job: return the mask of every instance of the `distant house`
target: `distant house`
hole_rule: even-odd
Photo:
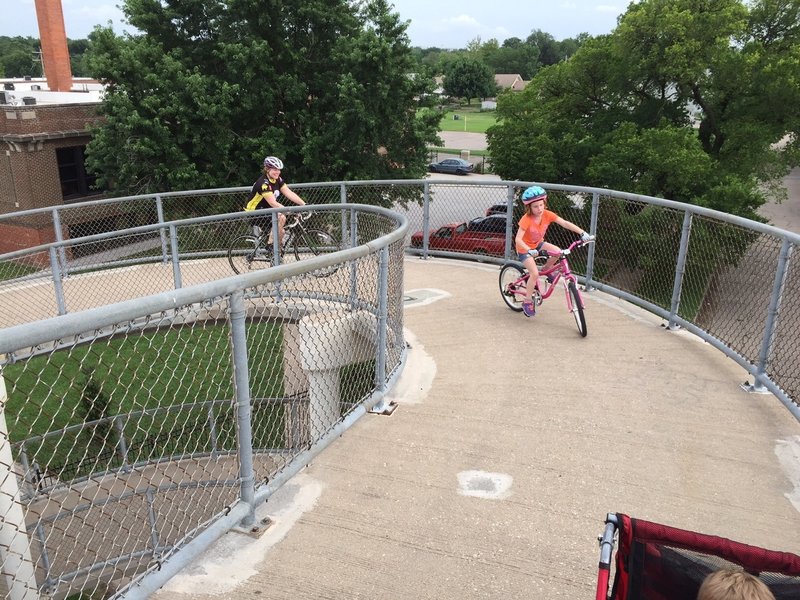
[[[527,83],[519,74],[495,74],[495,83],[501,91],[503,90],[510,89],[513,91],[521,91]]]
[[[495,83],[500,91],[504,91],[509,89],[515,92],[522,91],[528,82],[524,81],[519,74],[495,74]],[[496,98],[485,98],[481,104],[481,108],[485,110],[491,110],[496,109]]]
[[[500,91],[510,89],[513,91],[521,91],[528,82],[524,81],[520,74],[495,74],[495,83]],[[443,90],[444,77],[440,75],[435,77],[435,88],[433,93],[439,95],[440,97],[444,96],[444,88]],[[482,104],[482,109],[492,109],[496,108],[495,97],[483,99]]]

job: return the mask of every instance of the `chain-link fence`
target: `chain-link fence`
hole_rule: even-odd
[[[406,351],[402,331],[402,251],[407,226],[403,218],[383,209],[345,205],[317,209],[312,220],[335,235],[336,245],[324,252],[234,277],[226,254],[233,234],[251,229],[240,215],[168,222],[166,234],[177,259],[149,261],[150,249],[143,250],[136,265],[110,257],[62,277],[61,301],[51,284],[47,301],[44,282],[22,281],[16,301],[27,307],[18,324],[0,330],[2,429],[0,505],[2,520],[0,593],[9,598],[68,597],[106,597],[142,589],[153,573],[167,573],[177,554],[214,527],[255,527],[254,507],[369,408],[383,410],[383,396],[401,369]],[[85,243],[130,247],[129,239],[160,236],[146,227],[118,236],[67,240],[48,249],[55,264]],[[174,285],[191,279],[192,287]]]
[[[56,241],[0,255],[0,346],[7,397],[4,408],[7,436],[0,462],[4,466],[2,564],[8,591],[63,595],[79,590],[107,595],[159,567],[168,572],[172,554],[219,527],[247,522],[254,495],[267,493],[352,416],[380,397],[403,359],[402,316],[403,254],[463,258],[500,264],[515,257],[513,238],[521,212],[517,197],[530,182],[447,180],[330,183],[294,186],[314,208],[308,225],[322,245],[301,236],[297,254],[290,246],[272,262],[259,258],[271,248],[236,244],[236,240],[255,239],[250,221],[239,211],[247,189],[185,192],[63,207],[0,218],[0,226],[51,228]],[[738,362],[754,377],[753,388],[769,388],[800,420],[800,305],[795,234],[686,204],[599,189],[547,184],[549,209],[597,235],[597,243],[571,256],[570,265],[586,284],[635,303],[700,336]],[[248,269],[286,263],[228,284],[235,260],[244,258]],[[547,238],[564,247],[574,234],[552,225]],[[350,205],[351,201],[392,207],[394,213]],[[103,226],[78,230],[88,214]],[[311,256],[338,249],[337,259]],[[361,244],[389,239],[379,250]]]

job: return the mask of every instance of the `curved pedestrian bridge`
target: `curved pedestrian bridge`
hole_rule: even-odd
[[[666,330],[663,320],[601,292],[586,293],[588,338],[580,338],[559,294],[544,304],[536,317],[530,320],[505,308],[497,291],[497,267],[438,259],[405,258],[405,336],[411,347],[405,370],[392,395],[398,406],[391,416],[368,414],[258,510],[257,516],[271,521],[261,538],[231,531],[153,596],[160,600],[236,598],[590,598],[596,585],[597,541],[606,512],[623,511],[635,516],[779,550],[800,553],[800,424],[772,395],[747,393],[740,387],[748,374],[718,351],[687,332]]]

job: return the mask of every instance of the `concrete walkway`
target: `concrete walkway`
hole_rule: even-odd
[[[659,319],[596,291],[587,296],[588,338],[580,338],[560,296],[555,294],[532,320],[507,309],[499,299],[496,268],[456,261],[407,259],[405,279],[407,339],[412,347],[405,372],[394,392],[399,406],[392,416],[365,416],[258,511],[258,517],[270,516],[274,524],[260,539],[228,533],[198,561],[153,596],[161,600],[229,598],[286,599],[334,599],[593,598],[599,552],[596,540],[607,512],[613,511],[800,554],[800,424],[773,396],[748,394],[739,387],[746,377],[740,367],[688,333],[666,331]]]

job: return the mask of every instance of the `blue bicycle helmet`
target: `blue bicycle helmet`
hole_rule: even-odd
[[[527,205],[535,201],[540,200],[545,200],[547,197],[547,193],[542,187],[538,186],[531,186],[524,191],[521,197],[523,204]]]

